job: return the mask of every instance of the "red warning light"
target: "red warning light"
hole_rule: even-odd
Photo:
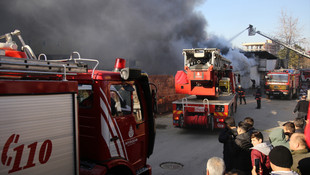
[[[114,69],[114,71],[119,71],[124,68],[125,68],[126,62],[126,60],[122,58],[116,58]]]

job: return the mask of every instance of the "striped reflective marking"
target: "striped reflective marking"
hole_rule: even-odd
[[[102,96],[103,94],[104,100],[103,100],[100,95],[100,106],[104,113],[104,117],[102,114],[101,117],[102,117],[101,122],[102,135],[104,139],[109,147],[111,156],[118,156],[126,158],[128,161],[128,156],[120,130],[115,119],[110,116],[111,107],[110,106],[107,100],[107,98],[105,94],[101,88],[100,89]],[[114,144],[110,144],[110,138],[114,138],[112,137],[116,137],[120,138],[116,140],[115,139]]]
[[[214,112],[214,116],[225,117],[223,116],[228,116],[228,113],[226,112]]]
[[[184,112],[182,111],[173,110],[173,114],[182,114]]]

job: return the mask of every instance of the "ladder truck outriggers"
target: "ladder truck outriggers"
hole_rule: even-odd
[[[240,79],[232,72],[231,62],[220,54],[220,50],[215,48],[196,48],[194,49],[184,49],[182,53],[184,57],[184,67],[185,71],[178,71],[175,77],[175,87],[176,93],[187,94],[185,98],[180,99],[173,102],[173,125],[177,127],[204,127],[212,129],[217,128],[225,128],[224,119],[229,116],[233,116],[237,109],[236,81]]]
[[[155,94],[151,93],[147,74],[137,69],[125,68],[125,59],[116,59],[114,71],[95,70],[99,63],[96,59],[74,58],[72,55],[69,59],[61,60],[40,60],[41,56],[37,58],[29,46],[25,45],[18,30],[0,37],[7,41],[0,44],[0,154],[1,158],[0,167],[0,174],[24,174],[39,174],[52,175],[56,174],[117,175],[126,174],[130,175],[151,174],[151,168],[147,163],[147,159],[153,152],[155,135],[153,102]],[[22,44],[22,51],[17,50],[17,45],[12,40],[12,36],[18,36]],[[87,61],[95,62],[93,69],[88,69]]]

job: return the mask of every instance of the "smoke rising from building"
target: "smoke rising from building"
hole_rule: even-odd
[[[212,47],[220,49],[223,56],[228,59],[232,62],[233,69],[235,73],[239,73],[242,77],[241,80],[241,84],[244,88],[248,88],[250,86],[249,82],[250,82],[251,77],[255,77],[259,75],[250,75],[254,73],[255,72],[251,71],[251,67],[255,67],[258,64],[254,57],[250,58],[246,57],[243,53],[241,53],[239,49],[233,49],[232,45],[231,44],[227,39],[216,36],[212,36],[212,37],[207,39],[206,41],[202,43],[200,47]]]
[[[29,0],[25,1],[21,0],[11,0],[6,2],[2,1],[0,3],[4,10],[1,10],[1,17],[6,20],[6,24],[1,26],[1,33],[5,33],[10,32],[16,29],[21,29],[25,42],[29,44],[38,55],[40,52],[51,54],[69,55],[73,51],[79,51],[82,57],[95,58],[99,59],[101,63],[101,68],[112,68],[116,57],[122,57],[130,61],[135,60],[136,65],[150,73],[165,74],[174,74],[177,69],[182,69],[183,65],[182,48],[194,47],[201,41],[205,40],[204,36],[206,36],[205,28],[207,23],[202,15],[193,11],[196,4],[203,2],[200,0],[180,0],[176,1],[156,0],[148,0],[144,1],[136,0],[119,0],[115,1],[111,0],[90,0],[86,1],[78,0]]]
[[[193,9],[205,0],[180,0],[176,1],[156,0],[148,0],[144,1],[136,0],[119,0],[115,1],[111,0],[83,0],[39,0],[11,0],[0,2],[1,7],[5,7],[0,12],[1,16],[5,21],[0,29],[1,34],[7,33],[17,29],[21,30],[25,42],[31,46],[36,54],[43,53],[50,55],[64,55],[69,56],[72,51],[78,51],[83,58],[95,58],[99,60],[101,69],[112,69],[115,58],[120,57],[125,58],[128,62],[136,67],[140,68],[151,74],[175,74],[177,70],[183,70],[183,62],[182,49],[186,48],[207,47],[215,47],[221,49],[224,56],[227,55],[229,59],[233,61],[233,66],[237,67],[241,65],[240,59],[246,63],[241,57],[242,54],[237,55],[237,51],[231,50],[231,44],[223,39],[217,37],[207,40],[207,22],[203,15]],[[249,66],[245,65],[239,69],[243,70]],[[234,63],[235,58],[239,63]]]

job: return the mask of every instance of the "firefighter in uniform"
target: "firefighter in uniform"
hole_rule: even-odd
[[[260,109],[261,107],[261,91],[259,87],[258,88],[256,92],[255,97],[255,98],[257,102],[257,106],[256,109]]]
[[[245,94],[245,90],[240,86],[242,85],[238,85],[237,92],[240,100],[240,104],[242,104],[242,100],[243,98],[245,105],[246,103]]]

